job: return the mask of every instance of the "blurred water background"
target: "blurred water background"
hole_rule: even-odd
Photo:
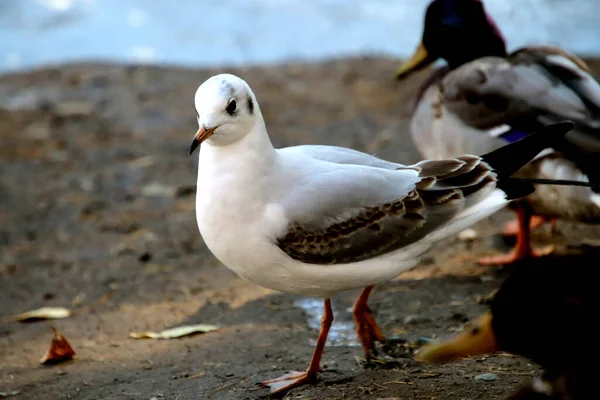
[[[0,72],[72,61],[94,60],[196,66],[259,64],[300,60],[317,60],[325,58],[364,54],[406,57],[413,51],[421,35],[424,10],[430,0],[112,0],[0,0]],[[600,55],[600,8],[597,0],[484,0],[488,11],[498,23],[506,38],[510,49],[529,43],[544,43],[558,45],[583,56]]]

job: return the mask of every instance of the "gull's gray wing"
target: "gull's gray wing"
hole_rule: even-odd
[[[360,165],[387,169],[394,170],[404,166],[404,165],[384,160],[372,155],[348,148],[335,146],[319,145],[299,145],[285,148],[278,150],[283,153],[289,152],[300,153],[315,159],[340,164]]]
[[[324,264],[334,264],[358,262],[394,251],[418,241],[449,222],[461,212],[491,193],[496,188],[496,176],[489,165],[478,156],[463,156],[452,159],[423,162],[391,171],[378,168],[347,168],[342,171],[344,184],[339,186],[340,176],[330,179],[311,170],[312,180],[297,184],[281,201],[290,222],[287,230],[276,239],[278,246],[291,257],[305,263]],[[397,192],[395,197],[393,191],[396,186]]]

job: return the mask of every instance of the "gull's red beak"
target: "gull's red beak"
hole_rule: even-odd
[[[200,128],[195,135],[190,148],[190,156],[200,144],[211,136],[212,136],[217,127],[209,128],[208,130],[205,126],[201,126]]]

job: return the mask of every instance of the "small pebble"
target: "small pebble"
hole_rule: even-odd
[[[492,373],[487,373],[483,374],[475,376],[474,380],[477,381],[493,381],[497,380],[498,376],[496,374]]]
[[[167,186],[156,183],[151,183],[141,188],[141,195],[148,197],[174,197],[177,191],[175,187]]]
[[[138,257],[138,261],[143,262],[141,263],[146,263],[150,261],[152,257],[150,253],[146,252],[145,252]]]
[[[59,117],[70,117],[87,116],[93,113],[94,109],[93,105],[91,103],[84,101],[69,101],[54,105],[54,114]]]
[[[416,315],[409,315],[404,318],[404,324],[408,325],[411,324],[418,324],[423,323],[429,321],[429,318]]]
[[[189,185],[187,186],[181,186],[177,188],[176,192],[176,196],[179,197],[185,197],[193,195],[196,193],[196,189],[195,185]]]
[[[392,344],[390,345],[397,344],[401,344],[406,343],[409,341],[406,337],[399,335],[392,335],[394,336],[390,336],[385,339],[386,344]]]
[[[422,346],[433,342],[433,339],[425,337],[419,337],[417,340],[417,345]]]
[[[477,231],[471,228],[468,228],[458,233],[458,236],[459,240],[464,241],[472,241],[476,239],[477,239]]]

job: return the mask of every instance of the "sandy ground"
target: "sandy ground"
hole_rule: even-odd
[[[255,383],[293,369],[304,370],[312,353],[320,310],[320,301],[273,292],[244,281],[217,262],[204,245],[195,225],[194,200],[197,158],[186,155],[196,126],[192,97],[197,85],[216,72],[229,71],[244,77],[256,92],[275,146],[314,143],[344,145],[403,163],[419,160],[406,129],[412,101],[423,73],[399,85],[392,80],[397,59],[359,58],[309,64],[218,70],[190,70],[96,64],[65,66],[0,77],[0,318],[0,395],[20,399],[260,399],[270,395]],[[503,354],[470,359],[444,366],[418,365],[403,346],[392,348],[396,363],[364,366],[352,329],[350,308],[358,292],[352,290],[333,298],[336,328],[323,357],[324,372],[318,383],[289,391],[285,399],[500,399],[540,370],[525,359]],[[479,236],[470,244],[452,237],[429,254],[418,268],[376,289],[370,304],[386,335],[414,339],[450,334],[486,308],[480,301],[501,283],[506,270],[476,266],[477,257],[506,249],[497,234],[511,215],[503,211],[475,227]],[[546,226],[535,233],[536,244],[556,243],[559,255],[599,236],[599,228],[561,222],[554,236]],[[129,332],[161,329],[192,323],[218,324],[221,330],[172,340],[129,339]],[[77,352],[75,360],[50,367],[38,365],[51,340],[51,324],[64,334]],[[4,317],[43,306],[65,306],[77,311],[68,319],[27,323],[7,322]],[[476,376],[490,372],[497,376],[495,381],[475,380]],[[600,62],[589,62],[599,72]]]

